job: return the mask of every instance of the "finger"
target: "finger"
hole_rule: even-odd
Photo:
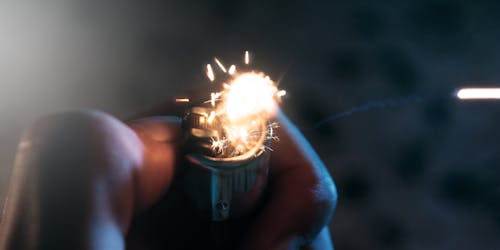
[[[311,242],[330,219],[336,204],[337,195],[335,186],[325,166],[311,146],[299,131],[281,112],[277,117],[280,125],[278,131],[279,141],[273,146],[274,150],[271,155],[269,190],[270,194],[267,204],[252,226],[244,244],[244,249],[285,249],[289,246],[297,243],[303,245]]]
[[[154,116],[128,122],[128,124],[141,140],[144,146],[143,161],[136,174],[136,193],[135,202],[136,212],[142,211],[148,208],[160,199],[168,189],[172,181],[177,163],[179,142],[181,135],[180,118],[171,116]]]
[[[299,249],[303,250],[332,250],[334,249],[328,226],[325,226],[312,242],[309,244]]]
[[[133,210],[134,188],[134,173],[141,163],[142,145],[135,133],[118,120],[101,112],[89,111],[81,111],[54,115],[41,119],[32,126],[20,142],[16,159],[5,209],[4,218],[0,227],[0,249],[124,249],[124,235],[128,229]]]

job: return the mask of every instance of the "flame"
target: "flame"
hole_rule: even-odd
[[[229,88],[222,93],[223,100],[222,105],[222,110],[231,122],[237,122],[243,119],[244,120],[250,117],[262,115],[268,116],[270,114],[272,115],[276,109],[276,97],[278,90],[273,81],[266,77],[261,73],[252,73],[245,73],[238,76],[229,84]]]
[[[269,120],[275,113],[278,108],[278,104],[282,96],[286,94],[286,91],[278,89],[277,84],[268,76],[262,72],[248,71],[236,71],[236,66],[232,64],[228,71],[216,57],[215,61],[221,71],[229,76],[229,81],[221,83],[222,91],[215,93],[211,93],[209,102],[214,109],[210,114],[207,121],[211,123],[215,118],[220,122],[222,132],[219,136],[212,138],[212,143],[211,147],[214,153],[223,157],[228,157],[232,159],[245,159],[257,154],[268,147],[264,144],[267,139],[276,139],[273,130],[276,126],[276,123],[269,124]],[[250,64],[250,57],[247,50],[244,55],[244,60],[245,64]],[[208,71],[213,74],[206,74],[210,81],[214,80],[213,70]]]

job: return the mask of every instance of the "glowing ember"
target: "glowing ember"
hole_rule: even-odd
[[[213,82],[215,80],[215,76],[211,65],[209,64],[207,64],[206,69],[206,74],[210,81]]]
[[[190,100],[189,98],[177,98],[176,97],[175,102],[184,102],[188,103]]]

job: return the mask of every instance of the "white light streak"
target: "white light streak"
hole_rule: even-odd
[[[459,90],[458,90],[456,94],[457,97],[462,100],[468,100],[489,99],[500,99],[500,88],[463,88]]]
[[[248,65],[250,62],[250,56],[248,51],[245,51],[244,59],[244,63]]]
[[[206,69],[206,74],[210,81],[213,82],[215,79],[215,77],[211,64],[207,64]]]
[[[177,98],[176,97],[175,102],[185,102],[186,103],[190,101],[190,99],[188,98]]]
[[[281,90],[277,92],[277,96],[280,97],[284,96],[285,94],[286,96],[286,91],[285,90]]]
[[[227,73],[227,71],[224,65],[216,58],[214,58],[214,60],[221,70],[225,73]]]

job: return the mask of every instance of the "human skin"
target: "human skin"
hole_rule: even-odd
[[[162,112],[155,111],[144,114],[146,118],[136,119],[125,123],[105,113],[88,110],[51,115],[40,119],[29,128],[20,141],[0,227],[0,250],[18,249],[211,249],[210,222],[196,217],[184,203],[183,194],[176,182],[175,173],[182,168],[180,151],[181,137],[180,119],[172,116],[164,116],[168,111],[163,108]],[[311,146],[294,125],[280,112],[276,119],[280,126],[278,130],[279,142],[274,143],[270,161],[269,181],[262,204],[252,215],[224,225],[232,249],[252,250],[257,249],[333,249],[327,226],[336,205],[337,195],[335,185],[326,168]]]

